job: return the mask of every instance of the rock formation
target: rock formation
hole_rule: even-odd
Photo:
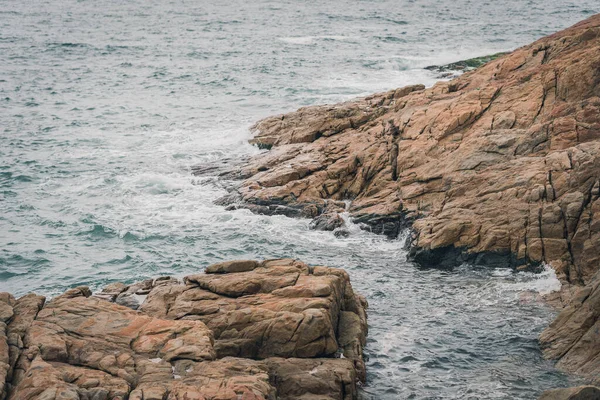
[[[600,388],[592,386],[581,386],[579,387],[549,390],[543,393],[539,398],[539,400],[596,400],[600,399]]]
[[[333,226],[323,222],[323,218],[334,217],[351,201],[349,211],[355,222],[364,224],[368,229],[393,236],[403,227],[411,225],[414,231],[412,256],[419,263],[452,265],[466,261],[507,265],[550,263],[565,281],[580,284],[588,282],[600,264],[600,91],[600,16],[595,16],[568,29],[537,41],[448,82],[440,82],[428,89],[419,84],[336,105],[307,107],[291,113],[268,118],[257,123],[253,143],[271,149],[223,175],[243,180],[234,193],[221,201],[261,213],[322,218],[315,226]]]
[[[587,377],[596,384],[600,384],[600,270],[588,286],[581,288],[574,296],[570,305],[566,307],[545,331],[540,335],[540,343],[547,357],[559,360],[556,367]]]
[[[311,267],[295,260],[269,260],[264,262],[236,261],[209,266],[207,273],[186,277],[184,282],[169,278],[146,281],[135,285],[111,284],[95,296],[85,287],[72,289],[46,303],[43,297],[29,295],[16,300],[7,293],[0,294],[0,348],[1,398],[16,400],[45,399],[134,399],[143,400],[180,399],[216,400],[239,399],[355,399],[357,381],[365,378],[362,351],[366,337],[366,301],[352,292],[348,276],[344,271],[325,267]]]
[[[418,84],[336,105],[315,106],[262,120],[255,125],[256,134],[251,142],[269,150],[220,175],[241,180],[232,193],[219,201],[232,207],[244,207],[260,213],[314,218],[312,228],[338,231],[344,222],[338,215],[347,210],[355,222],[374,232],[394,236],[405,227],[413,228],[410,255],[419,264],[449,267],[465,262],[503,266],[550,264],[568,289],[561,293],[563,304],[567,304],[572,293],[581,285],[589,284],[541,337],[548,358],[559,358],[558,367],[596,379],[600,375],[598,277],[592,279],[600,268],[600,14],[535,42],[450,81],[437,83],[430,89]]]

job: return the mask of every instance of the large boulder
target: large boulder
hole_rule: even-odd
[[[129,285],[112,283],[94,296],[87,287],[76,287],[46,303],[42,296],[28,295],[18,299],[7,293],[0,294],[0,398],[19,400],[48,399],[125,399],[142,400],[187,399],[207,400],[312,399],[351,400],[357,398],[357,382],[365,377],[362,350],[366,336],[366,302],[352,291],[348,276],[343,270],[320,267],[310,267],[298,261],[297,260],[235,261],[211,265],[205,274],[190,275],[183,282],[173,278],[164,277]],[[127,297],[136,301],[121,305]]]
[[[366,300],[353,292],[347,273],[343,270],[324,267],[311,267],[299,261],[286,259],[258,262],[252,269],[245,267],[249,262],[229,263],[226,269],[222,264],[207,267],[207,273],[185,277],[185,284],[159,286],[152,290],[140,310],[149,315],[170,319],[203,321],[214,334],[216,354],[220,357],[230,356],[262,359],[270,357],[293,357],[308,358],[333,356],[338,351],[355,362],[360,377],[364,380],[365,374],[361,348],[366,344]]]

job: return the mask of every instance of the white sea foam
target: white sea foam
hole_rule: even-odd
[[[512,283],[506,283],[505,288],[516,291],[525,291],[534,292],[542,295],[546,295],[550,293],[560,291],[562,285],[558,278],[554,269],[550,265],[544,264],[544,269],[541,273],[521,272],[516,273],[517,277],[516,282]]]
[[[295,36],[281,37],[277,39],[281,41],[287,43],[299,45],[309,45],[314,43],[320,40],[325,40],[344,41],[353,40],[356,38],[352,36],[330,35],[323,35],[319,36]]]
[[[312,44],[315,37],[311,36],[300,36],[296,37],[282,37],[278,39],[280,40],[287,43],[294,44],[305,45]]]

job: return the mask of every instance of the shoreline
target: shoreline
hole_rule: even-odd
[[[5,102],[32,112],[7,117],[7,145],[4,279],[6,292],[0,294],[0,400],[72,399],[77,400],[342,400],[437,397],[452,398],[501,396],[528,399],[548,388],[586,382],[595,385],[546,391],[539,400],[581,400],[600,397],[600,14],[507,54],[496,54],[399,73],[397,66],[420,64],[419,54],[442,60],[450,52],[481,47],[488,39],[468,32],[500,34],[500,40],[515,40],[525,33],[507,29],[527,24],[526,37],[556,23],[565,24],[560,4],[542,4],[512,21],[510,5],[491,6],[476,25],[450,24],[437,39],[428,19],[407,15],[403,37],[287,36],[291,20],[256,24],[288,10],[270,7],[226,24],[222,19],[238,9],[223,7],[200,21],[186,4],[172,3],[170,19],[157,18],[148,37],[146,20],[165,10],[132,17],[130,8],[116,4],[97,14],[89,14],[90,4],[78,6],[67,22],[58,6],[43,20],[25,6],[7,20],[8,48],[17,58],[7,64],[7,86],[20,84]],[[411,85],[334,104],[315,105],[257,120],[250,141],[242,128],[253,114],[303,104],[414,79],[428,83],[437,72],[442,80],[430,86]],[[297,20],[301,29],[347,29],[349,21],[329,18],[325,26],[317,8],[298,5],[311,16]],[[100,37],[115,39],[116,20],[128,22],[131,46],[90,45]],[[88,27],[86,40],[47,42],[48,35],[65,30],[65,23]],[[351,13],[375,33],[396,21]],[[224,42],[205,39],[216,22]],[[88,60],[90,66],[114,65],[114,69],[71,69]],[[393,15],[395,4],[385,2],[372,7]],[[426,37],[413,36],[418,21],[431,33]],[[189,53],[186,48],[206,45],[215,51]],[[22,27],[45,25],[33,37]],[[30,293],[16,298],[30,290],[52,293],[53,298]],[[591,14],[571,7],[568,15]],[[440,13],[441,20],[455,21],[452,14]],[[18,74],[22,65],[32,74]]]
[[[569,326],[553,323],[541,337],[554,339],[542,343],[543,350],[560,346],[560,329],[572,332],[568,340],[585,347],[600,311],[580,293],[591,292],[598,273],[595,246],[600,245],[600,229],[594,212],[600,205],[600,161],[596,155],[600,137],[600,121],[594,117],[600,103],[597,70],[593,67],[600,44],[600,14],[566,29],[506,54],[452,80],[429,87],[414,85],[338,104],[306,107],[290,113],[267,118],[255,124],[255,137],[249,142],[270,150],[223,174],[223,179],[236,178],[240,184],[219,204],[247,208],[258,214],[312,217],[314,228],[342,232],[341,212],[349,212],[355,221],[366,223],[372,232],[396,236],[401,228],[412,227],[411,250],[413,260],[422,265],[453,267],[464,261],[487,265],[508,265],[514,268],[535,267],[545,262],[553,267],[564,286],[555,300],[567,306],[573,299],[594,310],[590,325],[564,313],[581,314],[568,307],[556,318]],[[581,354],[568,363],[559,363],[563,368],[593,378],[594,363]],[[555,358],[567,357],[568,350],[552,353]],[[558,329],[557,337],[548,333]]]

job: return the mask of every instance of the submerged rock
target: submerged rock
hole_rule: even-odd
[[[366,339],[366,300],[352,291],[348,276],[344,271],[325,267],[311,267],[298,261],[285,259],[259,262],[244,260],[216,264],[207,268],[207,273],[186,277],[184,282],[167,277],[148,280],[134,285],[112,284],[93,297],[87,287],[75,288],[45,304],[42,297],[29,295],[16,300],[7,293],[0,294],[0,365],[2,397],[18,400],[49,399],[214,399],[355,399],[357,382],[365,378],[362,350]],[[119,304],[119,299],[146,295],[137,311]]]

